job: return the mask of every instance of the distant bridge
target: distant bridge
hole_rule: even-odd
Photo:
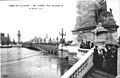
[[[69,53],[68,50],[59,49],[59,45],[58,44],[54,44],[42,43],[23,43],[23,47],[31,49],[33,49],[41,51],[52,54],[57,54],[58,56],[58,57],[62,58],[66,58],[70,59],[73,58],[73,54]]]
[[[39,50],[44,52],[48,52],[51,53],[56,54],[59,49],[58,50],[58,45],[57,44],[53,44],[39,43],[24,43],[23,46],[24,47],[26,48]]]

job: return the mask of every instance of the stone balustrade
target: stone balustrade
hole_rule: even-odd
[[[89,70],[93,65],[93,55],[94,51],[95,50],[91,49],[82,57],[84,58],[82,58],[71,67],[61,78],[82,78]]]

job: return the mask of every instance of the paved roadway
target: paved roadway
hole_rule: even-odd
[[[59,78],[70,68],[70,64],[69,66],[67,60],[58,58],[56,55],[46,54],[43,53],[43,52],[32,50],[27,49],[23,48],[2,48],[1,50],[0,48],[1,58],[1,78]]]

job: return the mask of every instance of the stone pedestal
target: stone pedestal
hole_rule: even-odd
[[[63,58],[63,51],[58,51],[58,56],[59,58]]]
[[[95,45],[104,45],[107,40],[106,41],[107,35],[106,33],[103,33],[99,35],[98,36],[94,35],[94,41]]]
[[[68,54],[67,49],[68,51],[67,47],[68,46],[63,46],[61,43],[59,46],[58,57],[61,58],[67,58],[68,56]]]
[[[95,28],[92,32],[94,33],[94,44],[97,45],[104,45],[107,40],[108,34],[108,30],[103,27],[102,28],[102,23],[98,23],[98,24],[96,28],[96,30]]]

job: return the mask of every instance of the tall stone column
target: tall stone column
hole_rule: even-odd
[[[19,29],[17,36],[18,34],[18,44],[20,44],[21,40],[21,36],[20,31]]]

